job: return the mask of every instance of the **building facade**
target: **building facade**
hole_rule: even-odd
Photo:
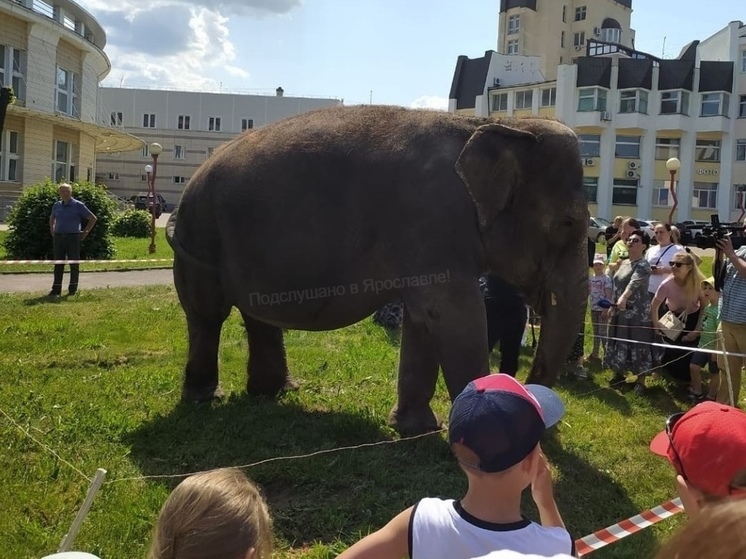
[[[145,144],[139,139],[100,120],[98,110],[99,83],[111,70],[110,62],[104,51],[106,36],[102,28],[93,17],[76,3],[68,0],[49,2],[38,0],[0,0],[0,84],[13,87],[16,100],[8,108],[0,143],[0,219],[25,186],[50,178],[54,181],[94,180],[97,154],[109,150],[121,152],[140,149]]]
[[[540,115],[559,118],[579,134],[590,214],[608,218],[618,215],[631,215],[645,219],[667,220],[673,204],[667,160],[675,156],[682,164],[673,181],[679,203],[673,220],[709,220],[714,213],[723,221],[733,221],[742,216],[746,185],[746,27],[736,20],[708,39],[690,43],[676,59],[663,60],[635,50],[623,44],[586,38],[582,55],[557,67],[556,79],[547,80],[540,71],[539,56],[507,56],[490,50],[480,59],[459,58],[451,90],[450,111],[492,117]],[[536,72],[515,72],[532,66]],[[606,0],[597,1],[604,5],[614,3]]]
[[[121,153],[100,153],[97,159],[97,182],[106,184],[108,191],[127,198],[139,192],[147,192],[147,177],[145,166],[152,163],[152,158],[148,152],[149,145],[154,142],[161,144],[164,152],[158,157],[156,175],[156,191],[163,196],[170,206],[177,203],[190,177],[218,146],[246,131],[266,125],[286,117],[325,107],[340,105],[341,100],[326,98],[288,97],[279,87],[274,95],[257,95],[120,88],[100,88],[100,108],[107,116],[111,125],[145,140],[147,144],[139,152]]]

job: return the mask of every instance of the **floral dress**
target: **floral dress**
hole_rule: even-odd
[[[654,358],[653,348],[650,344],[654,339],[651,317],[651,302],[648,292],[649,281],[651,274],[650,264],[643,258],[632,262],[624,260],[613,278],[612,300],[616,301],[628,287],[632,294],[627,302],[625,311],[614,307],[609,324],[607,347],[604,358],[604,365],[612,370],[616,376],[623,376],[626,371],[630,371],[634,374],[648,372],[653,368]]]

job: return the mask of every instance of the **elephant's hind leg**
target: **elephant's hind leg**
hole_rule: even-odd
[[[297,383],[289,376],[288,371],[282,330],[255,319],[242,312],[244,322],[248,337],[249,351],[247,393],[251,395],[272,397],[277,395],[280,391],[297,388]]]

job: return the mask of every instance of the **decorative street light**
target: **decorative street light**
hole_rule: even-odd
[[[681,163],[679,159],[674,157],[667,160],[666,167],[670,173],[670,183],[669,187],[673,200],[673,204],[669,214],[668,222],[669,226],[673,224],[673,215],[676,210],[678,202],[675,185],[675,178],[677,171],[681,168]]]
[[[157,171],[157,161],[158,157],[162,152],[162,146],[158,143],[150,143],[149,151],[153,159],[153,165],[146,165],[145,170],[148,177],[148,199],[151,216],[151,242],[149,248],[149,253],[154,254],[156,249],[155,242],[155,229],[156,213],[155,209],[156,199],[155,182]]]

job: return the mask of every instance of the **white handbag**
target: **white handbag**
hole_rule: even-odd
[[[660,319],[660,329],[665,337],[672,341],[676,340],[680,335],[684,329],[687,316],[685,311],[678,316],[669,309]]]

